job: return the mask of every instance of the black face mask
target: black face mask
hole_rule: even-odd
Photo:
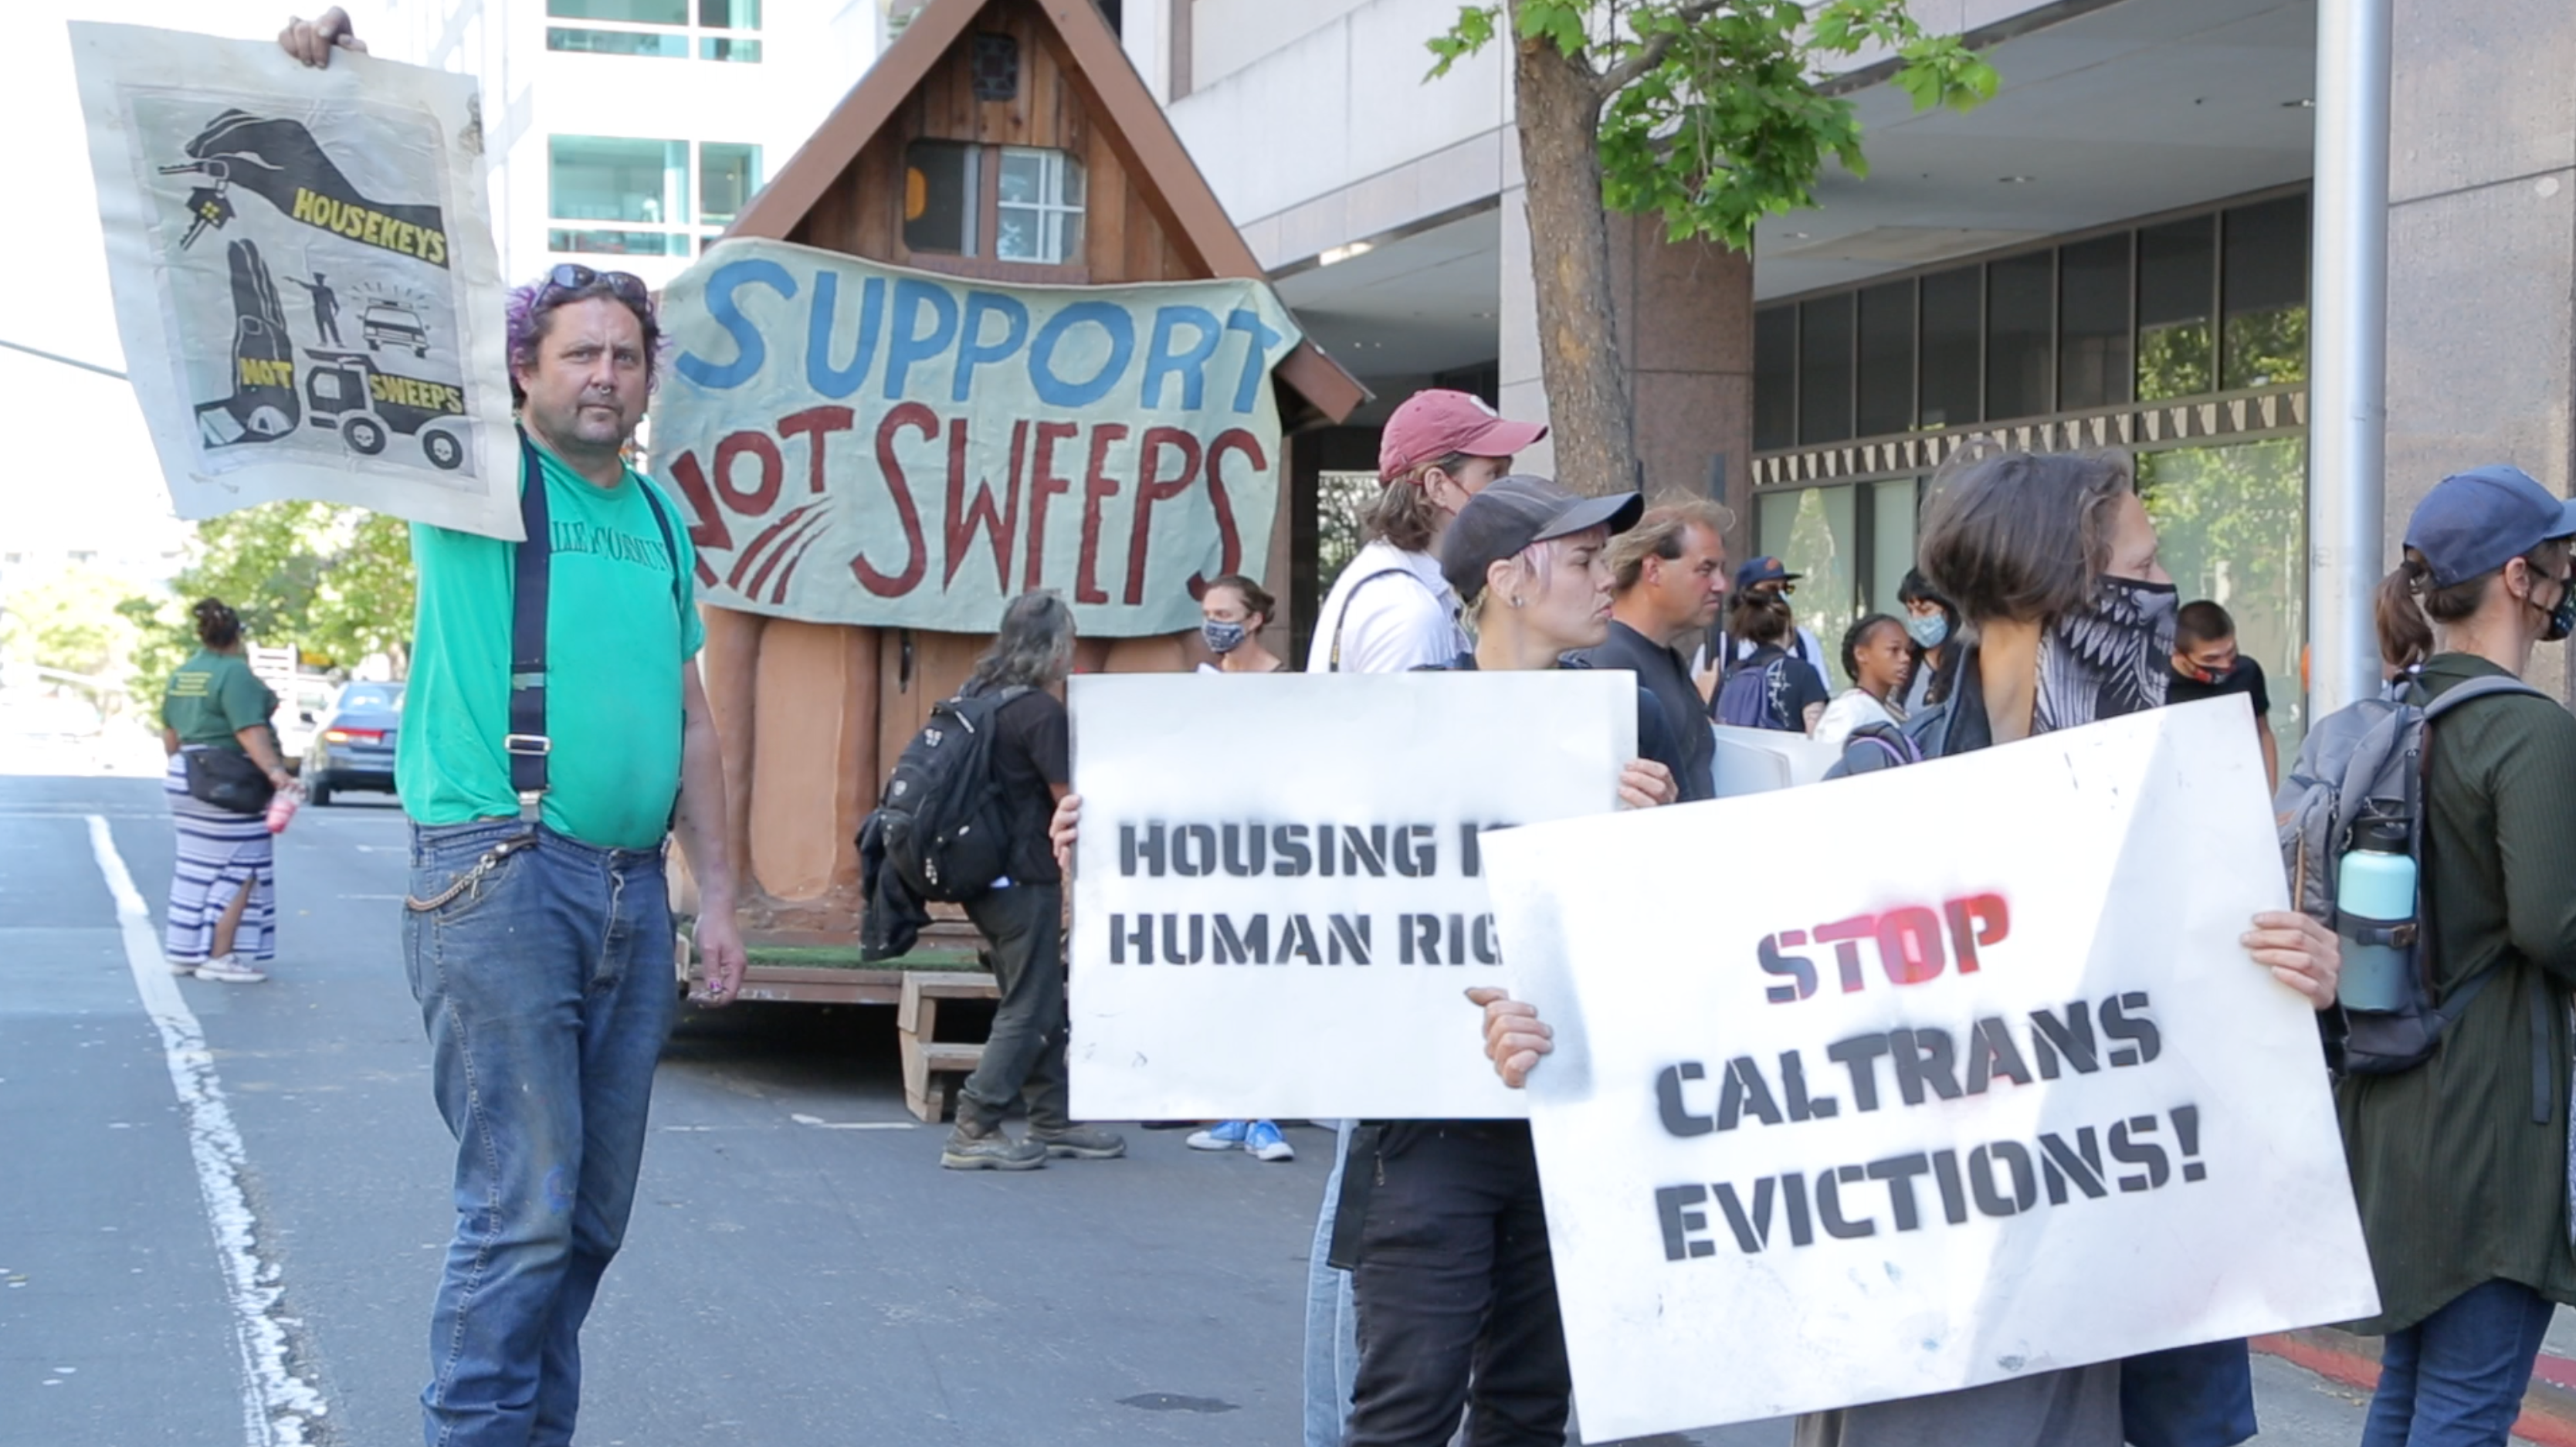
[[[2576,581],[2561,578],[2561,596],[2555,607],[2544,612],[2548,622],[2540,641],[2551,642],[2566,640],[2576,629]]]
[[[2176,585],[2105,576],[2089,604],[2050,620],[2043,635],[2033,733],[2049,732],[2162,706],[2166,702],[2179,601]]]

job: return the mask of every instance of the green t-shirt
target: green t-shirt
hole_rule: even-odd
[[[552,740],[543,821],[558,832],[600,847],[649,848],[663,839],[681,781],[683,668],[702,646],[685,515],[656,489],[680,557],[668,558],[645,491],[653,485],[629,469],[615,488],[597,488],[540,446],[552,536],[548,637],[547,734]],[[506,752],[515,544],[444,528],[416,525],[410,530],[418,578],[414,655],[397,753],[397,787],[409,816],[423,825],[444,825],[517,815]],[[680,579],[676,619],[673,579]]]
[[[236,735],[240,730],[268,722],[279,701],[273,691],[251,672],[245,660],[238,656],[199,651],[174,672],[167,687],[161,713],[162,722],[177,734],[182,744],[212,746],[243,752]]]

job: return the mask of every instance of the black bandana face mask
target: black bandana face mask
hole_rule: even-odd
[[[2107,577],[2101,579],[2091,603],[2049,621],[2043,637],[2032,732],[2042,734],[2165,705],[2179,602],[2175,584]]]

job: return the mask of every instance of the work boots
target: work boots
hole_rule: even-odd
[[[999,1123],[981,1124],[962,1109],[941,1154],[941,1166],[955,1170],[1029,1170],[1043,1167],[1051,1151],[1035,1140],[1014,1141],[1002,1131]]]

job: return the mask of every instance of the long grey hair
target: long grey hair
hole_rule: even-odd
[[[1034,590],[1018,596],[1007,605],[993,642],[979,659],[963,690],[973,694],[1014,685],[1047,690],[1063,680],[1070,670],[1075,629],[1073,614],[1057,593],[1051,590]]]

